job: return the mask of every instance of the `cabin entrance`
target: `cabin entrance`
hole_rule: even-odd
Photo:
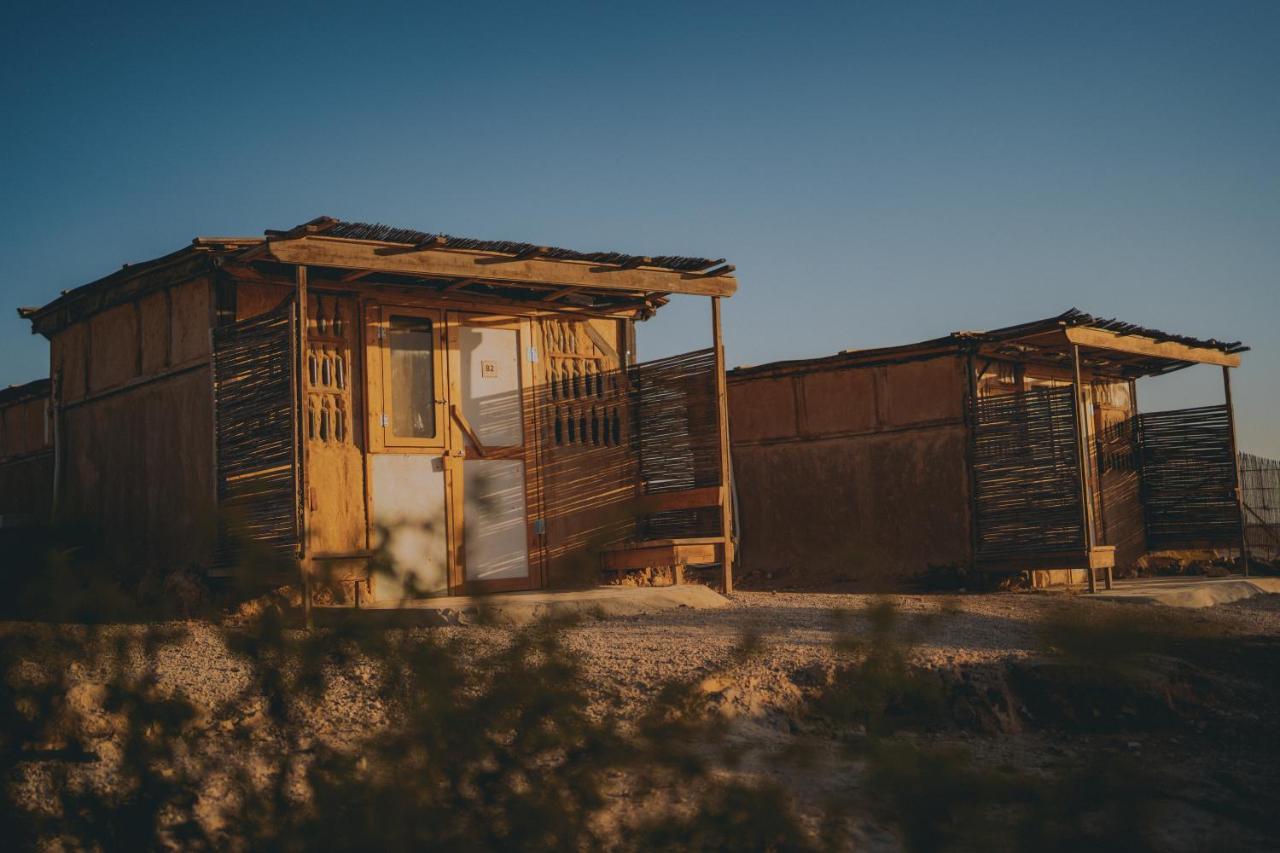
[[[529,405],[533,351],[528,320],[508,316],[449,313],[449,415],[455,472],[452,478],[454,518],[456,576],[468,593],[526,589],[536,586],[533,557],[539,541],[530,510],[529,475],[533,467],[533,407]]]

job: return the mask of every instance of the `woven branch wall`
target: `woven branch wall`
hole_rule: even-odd
[[[719,434],[714,350],[706,349],[636,365],[631,371],[634,424],[632,433],[645,493],[653,494],[720,485],[721,480]],[[641,538],[665,538],[720,535],[720,515],[716,510],[682,510],[650,514],[639,519],[637,532]]]
[[[979,559],[996,559],[1084,548],[1072,387],[1035,389],[1026,393],[979,398],[975,407],[973,468],[976,489],[975,502]]]
[[[295,327],[294,307],[292,301],[274,312],[214,329],[214,398],[217,458],[217,491],[223,531],[220,548],[223,561],[236,558],[232,551],[237,538],[249,540],[283,555],[292,554],[298,545],[297,469],[296,452],[297,432],[294,401]]]
[[[1142,463],[1142,491],[1147,532],[1147,547],[1152,550],[1211,545],[1227,546],[1238,542],[1240,518],[1234,490],[1236,474],[1231,445],[1230,420],[1226,406],[1214,406],[1140,414],[1137,419]]]

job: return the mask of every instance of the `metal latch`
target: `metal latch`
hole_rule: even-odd
[[[546,532],[546,523],[544,518],[536,518],[533,524],[535,535],[544,535]]]
[[[385,428],[389,426],[389,418],[387,414],[382,414],[380,419],[381,427]]]
[[[529,361],[532,363],[536,363],[538,360],[538,352],[536,347],[530,346],[528,351],[529,355]]]

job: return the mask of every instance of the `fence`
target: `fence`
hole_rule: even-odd
[[[1280,461],[1241,452],[1238,457],[1243,501],[1245,508],[1246,536],[1251,556],[1272,560],[1280,559]]]

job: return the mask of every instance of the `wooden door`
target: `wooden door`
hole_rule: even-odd
[[[454,313],[448,316],[449,394],[448,406],[451,440],[452,485],[455,585],[468,592],[487,592],[533,588],[540,585],[540,554],[533,470],[536,456],[534,412],[526,400],[532,385],[531,366],[533,355],[528,321],[508,316]]]
[[[386,305],[368,307],[366,318],[371,384],[370,430],[372,449],[368,473],[373,542],[387,560],[393,576],[376,579],[373,594],[380,601],[450,592],[448,546],[450,517],[447,498],[449,481],[447,451],[449,444],[445,374],[443,316],[439,310]]]

